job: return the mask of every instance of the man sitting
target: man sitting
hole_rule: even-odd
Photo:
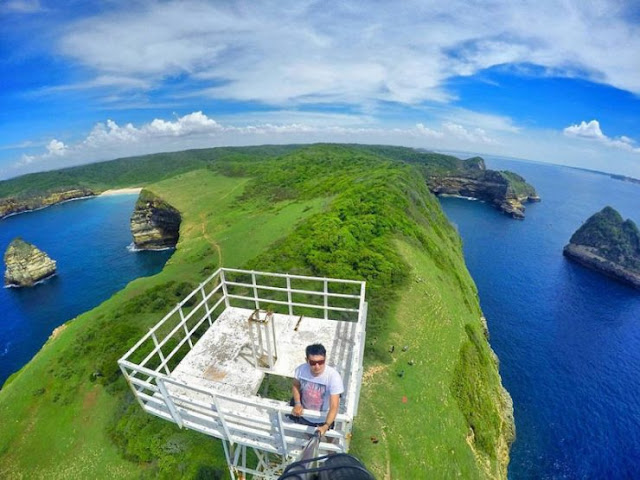
[[[294,405],[291,418],[297,423],[315,427],[322,437],[333,426],[339,409],[340,396],[344,391],[343,381],[339,373],[333,368],[325,364],[326,360],[326,348],[320,344],[313,344],[306,347],[306,362],[295,369],[292,391]],[[303,409],[314,410],[328,413],[324,422],[312,422],[303,417]]]

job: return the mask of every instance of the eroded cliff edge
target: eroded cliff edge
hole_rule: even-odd
[[[22,196],[11,196],[0,199],[0,219],[13,215],[40,209],[56,204],[71,200],[73,200],[95,196],[97,194],[90,189],[82,187],[62,189],[35,194],[26,194]]]
[[[32,286],[36,283],[55,274],[56,272],[56,262],[51,259],[48,255],[33,245],[17,237],[9,245],[4,255],[4,260],[6,267],[4,278],[5,280],[5,285],[24,287]]]
[[[634,287],[640,289],[640,232],[634,222],[628,219],[624,220],[618,211],[608,206],[592,216],[574,233],[569,242],[563,249],[563,254],[568,258],[582,265]]]
[[[534,188],[522,177],[512,172],[487,170],[484,161],[481,157],[474,157],[466,160],[451,161],[449,164],[438,169],[434,169],[425,175],[429,189],[436,195],[456,195],[485,201],[506,214],[514,218],[523,219],[525,208],[523,203],[541,201]]]
[[[135,247],[140,250],[158,250],[175,247],[178,241],[181,218],[180,212],[161,198],[149,190],[143,189],[140,194],[135,206],[130,222]]]

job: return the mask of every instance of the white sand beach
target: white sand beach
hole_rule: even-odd
[[[142,189],[142,187],[131,187],[133,188],[111,189],[107,190],[101,193],[100,196],[120,195],[131,194],[139,194]]]

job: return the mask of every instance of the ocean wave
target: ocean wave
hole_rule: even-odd
[[[175,247],[153,248],[154,249],[146,248],[137,248],[133,242],[126,247],[128,251],[132,252],[157,251],[162,251],[171,250],[175,249]]]
[[[477,198],[455,194],[440,194],[437,196],[444,197],[457,198],[466,200],[471,201],[479,201],[483,203],[485,202]]]
[[[57,275],[57,271],[39,280],[32,285],[30,286],[34,286],[43,283]],[[10,285],[4,285],[4,288],[24,288],[23,286],[12,284],[8,284]]]
[[[5,348],[0,348],[0,357],[6,356],[9,351],[9,347],[11,346],[11,342],[9,342],[3,347]]]

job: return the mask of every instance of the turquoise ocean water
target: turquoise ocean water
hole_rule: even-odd
[[[513,397],[517,432],[509,473],[510,479],[640,479],[640,292],[568,261],[562,255],[562,249],[576,229],[592,214],[609,204],[640,225],[640,186],[592,173],[562,167],[487,158],[488,168],[512,170],[522,175],[535,186],[543,200],[540,204],[528,204],[525,221],[512,220],[484,203],[453,198],[440,199],[444,211],[462,235],[467,265],[478,287],[482,307],[489,325],[491,345],[499,357],[503,382]]]
[[[0,254],[3,255],[12,239],[18,236],[35,245],[57,261],[58,275],[30,288],[0,288],[0,385],[14,372],[26,364],[41,347],[56,327],[106,300],[133,279],[154,274],[160,271],[171,254],[171,250],[156,252],[133,252],[126,248],[132,243],[129,221],[138,195],[116,195],[69,202],[37,211],[10,217],[0,221]]]

